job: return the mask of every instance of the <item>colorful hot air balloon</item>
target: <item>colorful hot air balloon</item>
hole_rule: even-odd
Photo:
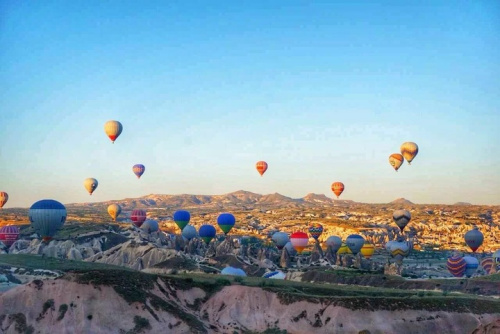
[[[203,241],[205,241],[206,244],[209,244],[212,239],[216,236],[216,230],[214,226],[207,224],[203,225],[199,228],[199,233],[198,233]]]
[[[393,219],[402,232],[411,219],[411,214],[409,211],[405,210],[395,210],[393,214]]]
[[[389,162],[391,165],[395,170],[396,172],[400,168],[404,161],[404,157],[401,154],[397,153],[393,153],[395,154],[391,154],[389,158]]]
[[[121,207],[117,204],[112,204],[110,205],[109,205],[107,210],[109,215],[110,215],[114,222],[116,219],[119,215],[121,212]]]
[[[67,216],[67,212],[65,206],[59,202],[51,199],[45,199],[34,203],[29,210],[28,216],[32,226],[38,235],[40,235],[45,242],[51,240],[52,238],[63,225]]]
[[[346,243],[342,243],[341,247],[338,249],[337,254],[341,255],[342,254],[352,254],[352,252],[349,248]]]
[[[84,184],[85,189],[89,192],[90,196],[94,192],[98,185],[98,181],[94,178],[88,178],[86,179],[85,179],[83,184]]]
[[[493,268],[494,264],[493,258],[489,257],[490,258],[485,258],[481,261],[481,265],[484,269],[487,274],[493,273],[491,269]]]
[[[135,164],[132,169],[134,174],[136,175],[138,179],[142,176],[145,171],[145,166],[141,164]]]
[[[157,232],[159,229],[159,225],[157,221],[156,220],[148,219],[149,220],[145,220],[145,221],[140,227],[140,229],[149,234],[155,232]]]
[[[174,213],[173,218],[178,227],[182,230],[181,231],[189,224],[190,218],[190,213],[187,211],[183,210],[179,210]]]
[[[331,188],[333,192],[337,197],[337,198],[341,195],[344,190],[344,184],[341,182],[334,182],[333,184],[332,182]]]
[[[268,164],[264,161],[258,161],[256,164],[256,168],[260,175],[263,176],[263,175],[266,171],[268,167]]]
[[[327,238],[326,243],[327,247],[330,247],[333,252],[335,253],[339,252],[338,251],[341,247],[343,243],[341,238],[337,236],[331,236]]]
[[[106,122],[104,126],[104,130],[106,134],[114,144],[115,141],[121,133],[123,129],[122,125],[120,122],[113,120],[109,120],[111,121]]]
[[[483,234],[479,231],[478,227],[474,227],[474,228],[466,233],[464,237],[466,243],[472,250],[474,252],[482,245],[484,238]]]
[[[8,248],[18,239],[20,231],[18,227],[11,225],[7,225],[9,226],[4,226],[0,228],[0,242],[2,242]]]
[[[468,277],[470,277],[475,273],[479,266],[479,262],[477,258],[470,256],[467,255],[462,258],[466,261],[465,274]]]
[[[317,223],[312,223],[308,230],[310,235],[316,240],[318,240],[319,236],[323,233],[323,227],[321,224]]]
[[[191,225],[186,225],[182,230],[182,236],[188,240],[190,240],[196,237],[197,235],[197,233],[195,227]]]
[[[146,219],[147,215],[145,211],[144,210],[136,209],[137,210],[133,210],[131,215],[131,219],[134,225],[139,228],[143,224]]]
[[[363,256],[368,259],[371,258],[374,253],[375,249],[374,245],[370,244],[372,243],[365,242],[363,246],[360,251]]]
[[[412,161],[418,153],[418,147],[416,143],[412,142],[406,142],[401,145],[400,149],[401,153],[406,160],[407,160],[408,164],[411,164]]]
[[[0,209],[5,205],[8,200],[9,197],[7,193],[2,191],[1,193],[0,191]]]
[[[299,231],[300,232],[295,232],[291,234],[290,239],[290,241],[296,251],[300,254],[301,254],[307,245],[308,243],[309,238],[307,234]]]
[[[224,233],[226,236],[235,224],[235,216],[230,213],[223,213],[218,216],[217,221],[218,225]]]
[[[276,245],[276,246],[280,251],[289,241],[289,237],[287,233],[283,232],[275,232],[272,236],[272,240]]]
[[[392,257],[395,258],[396,263],[401,264],[402,264],[403,258],[408,256],[410,251],[410,247],[408,242],[401,240],[400,241],[396,241],[388,242],[389,245],[386,245]]]
[[[448,258],[447,263],[447,268],[452,275],[456,277],[462,277],[465,272],[466,266],[466,261],[458,253],[454,253],[451,257]]]
[[[355,234],[351,234],[353,235],[349,235],[346,239],[346,244],[353,254],[355,255],[360,251],[364,244],[365,240],[361,235]]]

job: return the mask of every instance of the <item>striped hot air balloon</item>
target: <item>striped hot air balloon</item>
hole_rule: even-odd
[[[331,188],[333,192],[337,197],[338,199],[340,195],[341,195],[345,188],[343,183],[341,182],[333,182],[331,186]]]
[[[394,153],[389,156],[389,162],[391,165],[395,170],[397,172],[399,168],[400,168],[404,161],[404,156],[398,153]]]
[[[411,214],[409,211],[405,210],[395,210],[393,214],[393,219],[402,232],[407,225],[411,219]]]
[[[463,258],[463,257],[455,253],[450,257],[448,258],[447,263],[447,268],[452,275],[456,277],[461,277],[464,275],[466,268],[466,262]]]
[[[341,247],[338,249],[337,254],[341,255],[342,254],[352,254],[352,252],[349,248],[346,243],[342,243]]]
[[[67,214],[65,206],[59,202],[51,199],[45,199],[34,203],[29,210],[28,216],[32,226],[38,235],[40,235],[45,242],[51,240],[52,238],[63,225],[66,220]]]
[[[363,256],[368,259],[371,258],[374,253],[375,249],[374,245],[370,243],[367,242],[366,241],[360,251]]]
[[[299,231],[291,234],[290,239],[290,241],[296,251],[300,254],[302,253],[305,248],[308,244],[309,237],[306,233]]]
[[[327,238],[326,243],[327,247],[330,247],[333,253],[337,253],[338,251],[342,246],[343,245],[342,240],[340,237],[336,236],[331,236]],[[348,247],[345,245],[344,243],[345,247]]]
[[[111,120],[106,122],[104,126],[104,130],[106,134],[114,144],[115,141],[119,136],[122,132],[123,128],[122,124],[120,122],[113,120]]]
[[[268,168],[268,164],[264,161],[258,161],[256,164],[256,168],[260,175],[263,176],[263,175],[266,171]]]
[[[9,198],[8,194],[5,192],[1,191],[0,194],[0,209],[6,204]]]
[[[418,153],[419,150],[417,144],[413,142],[406,142],[401,145],[400,149],[401,153],[406,160],[407,160],[408,164],[411,164],[412,160],[415,158]]]
[[[14,242],[18,239],[20,231],[18,227],[11,225],[7,225],[9,226],[4,226],[0,228],[0,242],[1,242],[9,248]]]
[[[391,255],[395,260],[397,264],[402,264],[403,259],[409,255],[410,249],[408,242],[406,242],[402,240],[398,241],[396,241],[388,242],[388,246],[386,245]]]
[[[98,186],[98,181],[94,178],[88,178],[86,179],[85,179],[83,184],[85,188],[89,193],[91,196],[92,194]]]
[[[117,204],[110,204],[107,209],[108,213],[115,222],[116,220],[116,219],[119,215],[121,212],[121,207]]]
[[[482,266],[487,274],[491,274],[492,273],[492,269],[494,265],[494,263],[493,258],[489,257],[488,258],[484,258],[481,262],[481,266]]]
[[[323,227],[321,224],[317,223],[312,223],[308,230],[310,235],[316,240],[320,237],[323,232]]]
[[[216,236],[216,230],[214,226],[208,224],[204,224],[199,228],[199,232],[198,233],[202,240],[205,241],[206,244],[209,244],[212,239]]]
[[[146,219],[147,215],[145,211],[144,210],[136,209],[137,210],[133,210],[131,215],[131,219],[133,223],[136,227],[140,228]]]
[[[219,226],[226,236],[228,234],[235,224],[235,218],[233,214],[229,213],[223,213],[218,216],[217,221],[218,226]]]
[[[484,238],[483,234],[479,231],[478,227],[474,227],[474,228],[466,233],[464,237],[466,243],[472,250],[474,252],[482,245]]]
[[[184,210],[179,210],[174,213],[173,218],[176,224],[181,230],[181,231],[189,224],[190,218],[190,214],[188,211]]]
[[[136,175],[138,179],[142,176],[145,171],[145,166],[141,164],[135,164],[132,169],[134,174]]]

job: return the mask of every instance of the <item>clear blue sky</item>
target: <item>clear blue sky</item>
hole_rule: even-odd
[[[223,194],[241,189],[264,194],[277,192],[290,197],[302,197],[311,192],[333,196],[329,185],[340,180],[347,186],[341,198],[364,202],[388,202],[402,196],[416,203],[452,203],[463,200],[476,204],[500,204],[500,1],[31,1],[0,1],[0,189],[11,196],[5,207],[27,207],[41,198],[53,198],[64,203],[111,200],[154,194]],[[421,149],[410,167],[405,163],[396,174],[387,160],[406,141],[415,141]],[[105,121],[119,119],[125,129],[113,146],[103,131]],[[99,186],[90,198],[82,183],[87,176],[99,179]],[[270,166],[263,178],[254,170],[257,160],[266,160]],[[132,173],[132,165],[143,162],[147,170],[139,181]]]

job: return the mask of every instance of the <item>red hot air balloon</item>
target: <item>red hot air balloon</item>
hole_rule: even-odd
[[[333,192],[337,197],[337,198],[341,195],[344,190],[344,184],[341,182],[334,182],[333,184],[332,182],[331,188]]]
[[[268,167],[268,164],[264,161],[258,161],[256,164],[256,168],[260,175],[263,176],[263,175],[266,171]]]
[[[8,225],[10,226],[5,226],[1,228],[0,229],[0,241],[6,245],[8,247],[10,247],[18,238],[20,231],[18,227],[16,226]]]
[[[295,250],[300,254],[301,254],[303,250],[304,250],[308,243],[309,238],[307,234],[303,232],[293,232],[290,237],[290,241]]]
[[[143,224],[146,219],[146,212],[143,210],[136,209],[135,211],[134,209],[131,215],[131,219],[133,222],[135,226],[139,227]]]

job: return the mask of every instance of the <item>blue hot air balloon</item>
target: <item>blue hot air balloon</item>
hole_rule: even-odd
[[[331,248],[331,250],[335,253],[339,250],[342,245],[342,240],[340,237],[336,236],[329,236],[326,241],[326,245]]]
[[[65,206],[59,202],[51,199],[45,199],[34,203],[29,210],[29,220],[34,229],[42,238],[46,242],[52,239],[52,238],[63,225],[67,216],[67,212]]]
[[[190,225],[186,225],[182,230],[182,236],[188,240],[190,240],[196,237],[197,236],[197,232],[194,226]]]
[[[159,225],[157,221],[155,220],[149,219],[145,221],[140,227],[143,231],[149,234],[150,233],[157,232],[159,229]]]
[[[181,230],[182,231],[189,222],[190,220],[190,213],[187,211],[183,210],[179,210],[175,212],[173,216],[173,219],[177,225]]]
[[[465,275],[468,277],[470,277],[475,273],[479,266],[479,263],[478,259],[472,256],[467,255],[462,258],[464,259],[466,263],[465,270]]]
[[[271,240],[275,243],[277,248],[280,250],[290,241],[288,234],[284,232],[277,232],[273,234]]]
[[[216,231],[215,227],[211,225],[205,224],[206,225],[202,225],[199,229],[199,234],[202,240],[203,240],[208,244],[216,235]]]
[[[145,171],[145,166],[141,164],[135,164],[132,169],[134,174],[136,175],[138,179],[142,176]]]
[[[286,279],[286,274],[281,271],[277,270],[279,271],[273,271],[265,273],[262,277],[266,278],[275,279],[282,279],[282,280]]]
[[[218,224],[221,229],[224,233],[226,236],[235,224],[235,216],[230,213],[223,213],[218,216],[217,221]]]
[[[242,276],[247,276],[245,272],[241,269],[229,266],[225,268],[221,271],[222,276],[223,275]]]
[[[353,254],[355,255],[360,251],[363,246],[365,241],[363,237],[357,234],[351,234],[353,235],[349,235],[346,239],[346,244]]]

